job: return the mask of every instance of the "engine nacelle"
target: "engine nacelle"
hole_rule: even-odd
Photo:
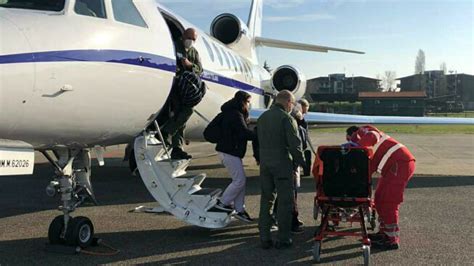
[[[249,35],[249,31],[247,26],[244,22],[234,15],[227,13],[219,15],[212,21],[211,26],[210,32],[212,36],[231,48],[236,51],[250,58],[251,56],[251,43],[252,39]]]
[[[288,90],[292,92],[295,96],[296,100],[300,99],[304,96],[306,89],[306,80],[305,75],[294,66],[287,65],[283,65],[274,70],[271,79],[271,83],[273,90],[277,93],[283,90]]]

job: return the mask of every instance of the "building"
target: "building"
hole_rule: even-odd
[[[456,98],[460,100],[463,104],[465,110],[474,110],[474,75],[462,74],[458,74],[456,73],[454,74],[447,75],[447,86],[448,94],[456,95]]]
[[[474,76],[466,74],[451,74],[447,75],[442,71],[427,71],[422,74],[417,74],[405,77],[399,78],[400,82],[399,86],[401,92],[414,91],[425,91],[428,97],[427,104],[433,107],[442,109],[450,112],[450,108],[445,106],[452,106],[452,108],[460,110],[456,106],[464,107],[463,109],[474,110]]]
[[[359,92],[374,92],[380,90],[380,80],[367,77],[358,76],[356,77],[348,77],[344,74],[332,74],[326,77],[319,77],[307,80],[307,85],[305,97],[314,102],[323,102],[346,101],[352,102],[357,101]]]
[[[402,116],[424,116],[425,112],[425,105],[426,93],[423,91],[410,91],[408,92],[360,92],[358,95],[359,99],[362,103],[362,115]]]
[[[405,77],[399,78],[400,82],[399,86],[401,91],[425,91],[428,98],[432,98],[440,96],[443,96],[447,94],[447,81],[446,76],[443,71],[436,71],[426,71],[422,74],[417,74]]]

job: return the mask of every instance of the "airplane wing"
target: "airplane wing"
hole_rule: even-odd
[[[455,124],[464,125],[474,125],[474,118],[462,118],[428,117],[416,117],[394,116],[372,116],[356,115],[338,114],[315,112],[308,112],[305,116],[305,120],[310,124],[320,124],[318,125],[327,124],[392,124],[428,124],[451,125]],[[268,109],[252,109],[250,112],[250,117],[251,121],[256,121],[261,114]]]
[[[352,50],[336,48],[332,47],[323,46],[308,44],[293,42],[279,40],[259,37],[255,37],[255,45],[260,46],[264,46],[278,48],[309,51],[322,52],[334,51],[352,53],[360,54],[364,54],[364,52]]]

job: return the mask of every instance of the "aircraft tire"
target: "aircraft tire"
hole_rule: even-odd
[[[83,248],[90,246],[94,239],[94,228],[92,223],[89,218],[81,216],[72,219],[69,224],[66,234],[66,240],[68,245],[75,246],[79,246]]]
[[[314,261],[319,263],[321,259],[320,254],[321,256],[321,241],[315,241],[313,247],[313,257]]]
[[[57,244],[64,244],[64,239],[60,238],[63,229],[64,227],[64,219],[63,215],[59,215],[54,218],[50,224],[48,231],[48,237],[50,244],[56,245]]]

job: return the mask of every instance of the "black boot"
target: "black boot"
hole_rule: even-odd
[[[373,234],[368,234],[368,238],[372,241],[380,241],[385,239],[386,235],[382,232],[378,232]]]
[[[178,160],[187,159],[191,159],[192,157],[192,156],[183,151],[181,148],[173,148],[172,152],[171,153],[171,159]]]
[[[400,248],[400,247],[399,243],[395,242],[396,241],[391,240],[387,237],[378,241],[374,241],[371,243],[371,247],[375,249],[382,250],[395,250]]]

